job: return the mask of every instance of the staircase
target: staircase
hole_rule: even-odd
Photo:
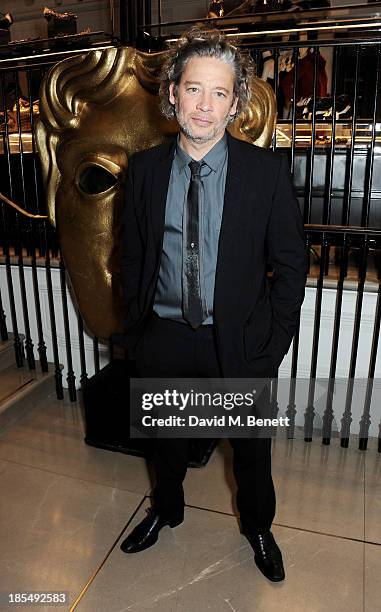
[[[16,367],[13,335],[9,333],[9,339],[5,341],[0,341],[0,435],[5,428],[10,426],[15,422],[37,403],[44,400],[49,395],[55,392],[54,364],[49,364],[49,372],[41,372],[40,361],[36,361],[36,369],[30,370],[26,361],[22,367]],[[24,335],[19,334],[22,344],[24,340]]]

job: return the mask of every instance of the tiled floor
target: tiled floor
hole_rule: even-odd
[[[231,472],[229,443],[221,442],[205,468],[189,470],[185,484],[187,506],[184,524],[175,529],[163,528],[157,546],[136,555],[124,555],[118,547],[126,532],[144,516],[144,510],[149,504],[150,479],[143,459],[90,447],[83,442],[83,418],[79,404],[58,401],[52,396],[6,428],[0,435],[0,591],[68,591],[71,608],[84,612],[119,612],[130,610],[138,612],[230,612],[332,612],[374,612],[381,608],[381,457],[372,441],[364,454],[353,446],[346,450],[334,439],[330,447],[322,447],[318,441],[306,445],[302,439],[273,441],[273,472],[277,495],[277,511],[273,531],[284,555],[286,581],[275,585],[266,580],[254,565],[252,551],[244,537],[240,535],[234,510],[234,485]],[[33,606],[34,610],[59,610],[68,608]],[[0,610],[23,609],[2,603]]]

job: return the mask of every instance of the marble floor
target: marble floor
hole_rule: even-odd
[[[234,505],[234,483],[232,478],[229,445],[222,440],[206,467],[188,471],[185,487],[187,505],[184,523],[175,529],[163,528],[156,546],[136,555],[125,555],[118,547],[125,534],[145,515],[145,508],[149,506],[150,480],[145,461],[141,458],[90,447],[83,442],[84,426],[81,405],[59,400],[52,394],[2,428],[0,424],[0,610],[26,609],[5,602],[6,592],[68,592],[69,604],[62,606],[33,606],[34,610],[77,610],[81,612],[207,612],[332,612],[376,612],[381,606],[381,459],[374,439],[366,452],[358,451],[355,444],[343,450],[336,438],[328,448],[316,441],[306,445],[302,439],[273,441],[273,473],[277,496],[277,510],[273,531],[283,553],[286,575],[284,583],[272,584],[261,575],[254,564],[252,551],[244,537],[239,533]]]

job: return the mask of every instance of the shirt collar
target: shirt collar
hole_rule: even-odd
[[[201,161],[204,161],[206,165],[211,169],[209,170],[216,172],[218,168],[223,161],[227,152],[227,143],[226,132],[224,135],[205,156]],[[179,135],[177,138],[175,154],[175,162],[177,166],[179,174],[186,170],[189,164],[192,160],[192,157],[187,154],[181,147],[179,141]]]

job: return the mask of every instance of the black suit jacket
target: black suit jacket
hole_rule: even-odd
[[[279,366],[291,343],[298,321],[304,294],[307,269],[307,254],[304,237],[302,216],[294,193],[286,160],[278,154],[235,139],[227,133],[228,163],[223,213],[219,241],[214,297],[214,319],[220,360],[225,377],[275,376]],[[166,199],[175,145],[175,141],[132,155],[128,167],[122,237],[121,280],[128,314],[125,323],[125,336],[132,358],[152,308],[158,276],[164,231]],[[274,270],[271,281],[266,274],[268,262]]]

